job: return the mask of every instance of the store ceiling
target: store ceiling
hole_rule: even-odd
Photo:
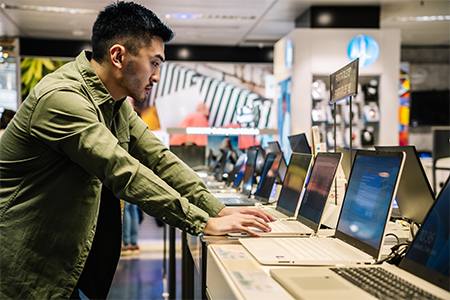
[[[342,1],[304,0],[145,0],[135,0],[151,9],[176,32],[176,38],[170,43],[177,44],[243,46],[270,46],[294,29],[295,19],[303,13],[312,5],[381,5],[380,28],[401,28],[402,45],[450,45],[450,0],[381,0],[377,1],[365,0]],[[62,0],[0,0],[0,37],[5,36],[52,39],[90,40],[91,28],[98,11],[113,1],[105,0],[82,0],[76,1]],[[409,17],[422,17],[425,16],[448,16],[446,21],[409,21]]]

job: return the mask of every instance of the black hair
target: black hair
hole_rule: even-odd
[[[115,44],[121,44],[133,55],[137,55],[142,47],[150,45],[153,36],[159,36],[165,43],[173,39],[175,33],[166,25],[149,9],[137,3],[131,2],[118,1],[116,3],[106,6],[104,10],[100,12],[93,26],[92,33],[92,49],[93,53],[92,58],[101,64],[106,59],[109,49]]]

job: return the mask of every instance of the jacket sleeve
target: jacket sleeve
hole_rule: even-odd
[[[194,179],[188,179],[186,183],[182,183],[183,178],[192,176],[188,168],[175,159],[148,130],[143,130],[144,126],[135,116],[131,118],[130,144],[138,143],[139,147],[133,147],[132,152],[144,162],[142,163],[120,146],[117,139],[101,121],[98,108],[89,100],[79,94],[68,91],[58,91],[46,95],[38,102],[30,121],[30,134],[44,144],[81,167],[88,173],[96,177],[114,192],[116,196],[129,202],[136,204],[147,213],[156,217],[171,225],[194,234],[201,233],[210,215],[214,215],[223,208],[222,204],[207,193],[198,181]],[[188,189],[189,184],[199,185]],[[167,179],[175,175],[178,179]],[[145,151],[139,149],[144,147],[149,148]],[[173,184],[175,190],[168,184]],[[202,209],[208,207],[208,212]],[[143,159],[146,154],[149,158]],[[180,190],[181,194],[176,189]]]

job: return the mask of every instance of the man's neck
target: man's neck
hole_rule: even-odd
[[[110,70],[106,63],[101,64],[91,58],[90,63],[93,68],[95,72],[102,82],[115,101],[123,100],[126,96],[121,93],[116,82],[115,74],[114,70]]]

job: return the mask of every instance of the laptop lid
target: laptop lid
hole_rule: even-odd
[[[247,154],[245,154],[244,161],[241,165],[237,174],[236,173],[235,179],[233,183],[232,187],[238,189],[240,186],[241,182],[242,182],[245,171],[247,159]]]
[[[300,133],[300,134],[288,136],[289,141],[291,148],[293,152],[311,154],[311,148],[309,144],[305,133]]]
[[[354,159],[356,154],[357,149],[350,150],[349,148],[337,147],[336,148],[336,152],[341,152],[343,155],[341,162],[342,169],[344,173],[346,179],[348,179],[352,168]]]
[[[450,188],[449,177],[446,182],[428,213],[422,225],[404,257],[400,262],[399,267],[423,279],[450,292],[449,282],[450,258],[449,244],[450,224]]]
[[[255,168],[257,160],[257,158],[259,150],[258,148],[249,148],[247,151],[247,159],[244,172],[243,177],[242,193],[247,196],[251,196],[253,187],[254,182]]]
[[[192,168],[200,166],[204,166],[206,162],[206,146],[199,146],[195,144],[184,144],[182,145],[175,145],[177,146],[171,145],[169,147],[171,152],[177,156],[189,166]]]
[[[232,171],[227,174],[226,185],[229,186],[235,182],[237,175],[239,171],[244,164],[245,167],[246,155],[245,153],[244,153],[240,155],[237,160]],[[240,183],[239,181],[238,185]]]
[[[393,200],[398,187],[404,163],[405,157],[404,152],[358,150],[353,165],[336,228],[335,237],[373,256],[376,260],[380,259],[381,251],[381,247],[384,242],[386,225],[389,219]]]
[[[316,232],[320,227],[322,216],[330,191],[334,179],[342,156],[342,153],[331,153],[319,152],[314,161],[301,203],[298,211],[297,220],[311,228]]]
[[[257,150],[257,156],[254,169],[255,168],[254,173],[255,171],[256,176],[261,176],[263,171],[266,154],[264,149],[261,146],[257,145],[258,146],[253,146],[247,149]]]
[[[433,205],[435,196],[416,150],[415,146],[376,146],[376,150],[402,151],[406,153],[406,159],[404,168],[396,196],[396,200],[401,216],[405,219],[416,222],[420,224],[423,222],[431,206]]]
[[[255,193],[255,198],[263,202],[268,202],[270,198],[273,188],[275,182],[277,177],[279,167],[281,163],[283,155],[281,152],[272,152],[267,155],[265,162],[264,169]]]
[[[278,171],[278,175],[276,181],[277,184],[282,184],[282,181],[283,183],[287,168],[287,164],[283,154]],[[268,144],[270,153],[271,152],[281,152],[282,154],[282,150],[277,140],[273,142],[269,142]]]
[[[290,161],[283,184],[277,203],[276,209],[283,213],[288,217],[292,217],[296,216],[300,199],[309,171],[312,161],[312,154],[298,153],[292,153]]]

